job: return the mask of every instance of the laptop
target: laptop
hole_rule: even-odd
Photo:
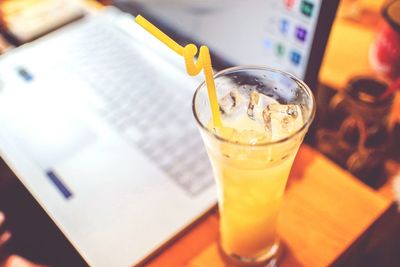
[[[211,168],[191,113],[191,97],[202,78],[191,78],[184,72],[184,61],[133,22],[133,17],[114,8],[108,8],[68,25],[35,41],[13,50],[0,58],[0,155],[89,266],[129,266],[141,263],[158,248],[174,237],[215,205],[216,195]],[[303,60],[298,66],[302,78],[307,77],[308,65],[312,63],[315,43],[323,47],[327,39],[317,40],[319,23],[331,21],[334,13],[322,13],[325,2],[307,0],[308,6],[319,20],[306,25],[314,34],[314,42],[304,43]],[[217,43],[209,43],[215,46],[218,53]]]

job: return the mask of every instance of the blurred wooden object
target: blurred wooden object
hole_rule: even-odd
[[[384,212],[388,209],[392,202],[378,194],[354,178],[348,173],[332,163],[323,156],[306,145],[302,145],[291,174],[279,221],[278,229],[285,247],[280,266],[327,266],[332,263]],[[211,266],[215,267],[225,266],[218,252],[217,242],[218,230],[218,217],[215,213],[210,215],[160,255],[150,262],[148,266]]]
[[[23,0],[15,1],[6,0],[0,2],[1,21],[6,30],[10,34],[20,43],[24,43],[32,40],[71,21],[83,16],[84,13],[82,7],[78,5],[76,1],[70,0]]]

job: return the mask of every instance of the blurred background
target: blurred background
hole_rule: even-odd
[[[307,142],[381,195],[391,199],[400,199],[400,95],[398,91],[400,87],[400,1],[374,0],[341,0],[330,34],[323,61],[319,73],[319,84],[312,89],[316,95],[318,105],[317,120]],[[228,60],[224,52],[225,46],[231,46],[235,39],[227,41],[228,37],[213,29],[213,25],[218,25],[218,20],[209,20],[215,16],[235,7],[245,1],[221,0],[106,0],[100,1],[72,0],[1,0],[0,5],[0,54],[8,53],[17,47],[30,42],[88,14],[94,12],[103,5],[114,5],[129,13],[136,14],[141,13],[157,17],[165,17],[162,27],[166,29],[177,23],[183,15],[188,22],[181,31],[172,33],[184,43],[190,40],[209,44],[215,55],[215,65],[217,69],[245,62],[261,63],[250,54],[240,53],[241,48],[252,41],[240,38],[240,45],[235,48],[238,52]],[[8,249],[10,253],[21,255],[35,262],[54,263],[60,258],[75,258],[66,256],[71,248],[55,230],[48,235],[48,229],[56,227],[41,217],[36,210],[31,212],[31,206],[25,203],[33,202],[31,197],[15,182],[15,178],[5,175],[7,167],[3,163],[0,169],[0,210],[6,211],[10,218],[8,224],[13,232],[13,241]],[[249,12],[243,15],[245,19],[252,19],[250,0],[248,2]],[[40,225],[35,231],[31,231],[30,220]],[[77,264],[71,259],[70,266]],[[60,244],[57,248],[53,247],[54,243]],[[46,232],[46,241],[42,236]]]

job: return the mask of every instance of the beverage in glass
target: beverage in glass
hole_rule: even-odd
[[[279,247],[279,239],[276,232],[277,218],[288,176],[297,152],[312,121],[315,113],[314,97],[306,84],[288,73],[262,67],[245,66],[227,69],[214,76],[223,127],[213,127],[207,88],[203,82],[196,91],[193,100],[193,111],[201,133],[213,170],[217,185],[220,220],[220,247],[223,253],[228,259],[249,264],[274,261]]]

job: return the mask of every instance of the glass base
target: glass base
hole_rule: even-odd
[[[276,242],[266,254],[256,258],[250,258],[244,257],[234,254],[229,254],[225,253],[219,244],[219,251],[227,266],[232,267],[278,267],[278,260],[280,256],[281,252],[281,247],[279,242]]]

